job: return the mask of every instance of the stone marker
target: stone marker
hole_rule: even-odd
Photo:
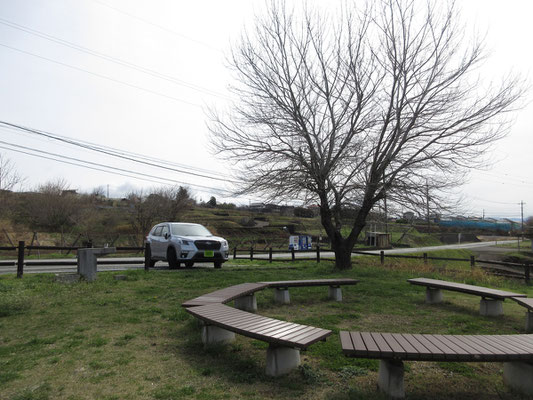
[[[97,271],[97,256],[102,255],[116,253],[116,247],[108,247],[106,248],[92,248],[78,249],[77,254],[77,271],[80,276],[83,277],[86,281],[91,282],[96,279]]]

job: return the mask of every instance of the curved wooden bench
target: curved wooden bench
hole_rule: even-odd
[[[194,307],[212,304],[225,304],[234,300],[236,301],[235,307],[248,311],[257,311],[257,305],[254,293],[269,286],[264,283],[243,283],[212,292],[187,301],[181,304],[183,308]]]
[[[378,385],[381,390],[394,398],[401,398],[405,396],[403,381],[404,372],[403,361],[449,361],[472,362],[504,362],[504,381],[514,388],[528,394],[533,394],[533,339],[533,335],[443,335],[354,332],[341,331],[340,335],[342,350],[346,357],[351,357],[380,359]]]
[[[272,376],[278,376],[289,372],[300,364],[300,350],[304,350],[312,344],[327,338],[333,332],[324,329],[283,321],[254,314],[227,306],[223,304],[212,304],[202,306],[185,308],[188,313],[203,321],[202,334],[202,340],[205,345],[228,343],[234,340],[235,333],[249,337],[269,343],[267,351],[266,374]]]
[[[340,285],[353,285],[359,282],[353,279],[321,279],[319,280],[302,280],[250,283],[239,284],[212,292],[187,301],[182,304],[186,311],[203,322],[202,333],[202,340],[205,345],[230,342],[234,340],[236,333],[270,343],[267,352],[267,374],[273,376],[282,375],[300,365],[300,350],[304,350],[313,343],[326,339],[332,332],[325,329],[282,321],[254,314],[246,311],[257,311],[255,292],[268,287],[287,289],[288,300],[288,286],[330,286],[330,296],[333,288],[339,290],[335,298],[338,302],[343,299],[340,290]],[[235,308],[223,305],[235,299]]]
[[[507,298],[517,298],[526,297],[526,295],[483,287],[459,283],[440,280],[424,278],[407,279],[410,284],[422,286],[426,286],[426,303],[430,304],[434,304],[442,302],[443,296],[441,290],[447,290],[480,296],[482,298],[480,302],[480,314],[486,316],[498,316],[503,314],[503,301]]]
[[[527,309],[526,314],[526,318],[525,329],[527,333],[529,333],[533,332],[533,298],[512,297],[511,299]]]
[[[282,304],[289,304],[290,300],[289,287],[302,287],[325,286],[329,286],[329,297],[334,300],[338,301],[342,301],[342,295],[341,286],[346,285],[356,285],[360,281],[358,280],[346,278],[337,278],[335,279],[326,279],[304,280],[277,281],[265,282],[260,282],[267,285],[270,288],[275,288],[275,302]]]

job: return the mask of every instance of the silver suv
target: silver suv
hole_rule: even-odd
[[[179,268],[182,262],[187,267],[192,267],[195,262],[213,262],[215,268],[221,268],[223,262],[228,261],[229,248],[228,243],[224,238],[213,236],[209,230],[200,224],[171,222],[165,222],[156,225],[152,228],[146,239],[150,249],[149,260],[150,267],[153,267],[158,260],[168,261],[170,269]]]

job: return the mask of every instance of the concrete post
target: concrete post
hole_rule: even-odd
[[[480,315],[493,317],[503,315],[503,300],[494,299],[482,298],[480,302]]]
[[[437,288],[427,287],[426,290],[426,298],[425,302],[428,304],[434,304],[441,303],[443,300],[443,295],[442,290]]]
[[[340,287],[329,286],[329,298],[336,301],[341,302],[342,302],[342,291]]]
[[[523,394],[530,396],[533,395],[533,365],[528,363],[522,362],[505,362],[504,365],[504,381],[507,385]]]
[[[402,361],[390,360],[380,360],[379,374],[378,379],[378,388],[393,399],[402,399],[405,397],[404,382],[404,366]]]
[[[275,295],[274,293],[275,298],[275,302],[279,304],[290,304],[290,298],[289,289],[287,288],[275,288]]]
[[[280,347],[270,344],[267,350],[266,375],[275,377],[286,374],[299,366],[301,361],[300,358],[300,350],[287,347]]]
[[[257,310],[257,302],[256,297],[254,293],[252,293],[252,294],[240,297],[235,299],[234,302],[235,308],[246,311],[251,312],[256,312]]]
[[[235,340],[235,333],[213,325],[206,325],[205,323],[202,327],[202,341],[205,346],[220,344],[229,344]]]
[[[116,248],[112,247],[106,248],[92,248],[78,249],[77,254],[77,273],[87,281],[91,282],[95,280],[97,275],[97,256],[102,255],[114,253],[116,252]]]

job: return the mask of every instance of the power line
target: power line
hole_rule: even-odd
[[[158,28],[164,31],[185,39],[217,51],[222,53],[221,50],[209,44],[182,34],[171,29],[148,20],[144,18],[138,16],[131,13],[110,5],[104,2],[97,0],[91,0],[94,2],[102,6],[106,7],[129,17],[140,21],[144,23]]]
[[[172,166],[211,175],[216,176],[228,181],[232,181],[230,176],[220,172],[174,162],[141,154],[106,146],[101,145],[86,141],[80,140],[76,142],[98,149],[104,149],[114,153],[151,161],[160,164]],[[21,130],[21,128],[9,126],[0,126],[0,129],[12,131],[18,133],[27,133],[31,135],[35,135],[34,132]],[[67,148],[72,143],[70,143],[73,139],[62,135],[54,134],[58,138],[65,139],[64,142],[58,143]],[[43,137],[37,135],[36,139],[44,141],[48,143],[50,138],[45,136]]]
[[[123,66],[130,68],[155,77],[161,79],[210,95],[230,100],[230,97],[221,93],[199,86],[159,72],[121,59],[113,56],[108,55],[74,43],[45,33],[13,22],[2,18],[0,18],[0,23],[10,27],[45,39],[56,43],[79,51],[114,63]]]
[[[167,178],[162,178],[157,176],[134,171],[132,171],[104,164],[79,159],[45,151],[25,146],[14,144],[8,142],[0,141],[0,143],[6,145],[26,150],[46,154],[49,156],[44,156],[41,154],[34,154],[27,151],[12,149],[1,145],[0,148],[36,157],[64,163],[90,169],[113,174],[147,181],[161,184],[161,183],[169,185],[178,184],[186,185],[205,189],[219,193],[229,195],[233,194],[233,193],[224,189],[205,186],[204,185],[194,184]],[[53,157],[61,157],[61,159],[51,158]],[[154,179],[158,179],[160,181],[152,180]],[[63,159],[70,160],[72,161],[66,161]]]
[[[4,121],[0,121],[0,125],[3,125],[11,127],[48,138],[66,143],[93,151],[109,155],[114,157],[123,159],[141,164],[147,165],[158,168],[171,171],[195,176],[219,181],[220,179],[212,176],[199,173],[181,170],[176,168],[166,167],[153,162],[144,161],[118,153],[112,150],[107,150],[97,146],[98,145],[87,145],[69,138],[61,137],[52,133],[22,126]],[[239,182],[227,179],[225,180],[228,182],[235,183],[239,183]]]
[[[56,64],[78,71],[84,72],[93,76],[120,84],[143,91],[148,93],[166,98],[182,103],[190,105],[195,107],[202,108],[200,105],[175,97],[168,95],[149,89],[136,85],[112,78],[108,76],[93,72],[80,67],[75,66],[65,63],[43,56],[42,56],[23,50],[1,43],[0,42],[0,46],[4,47],[17,52],[48,61],[49,62]]]

